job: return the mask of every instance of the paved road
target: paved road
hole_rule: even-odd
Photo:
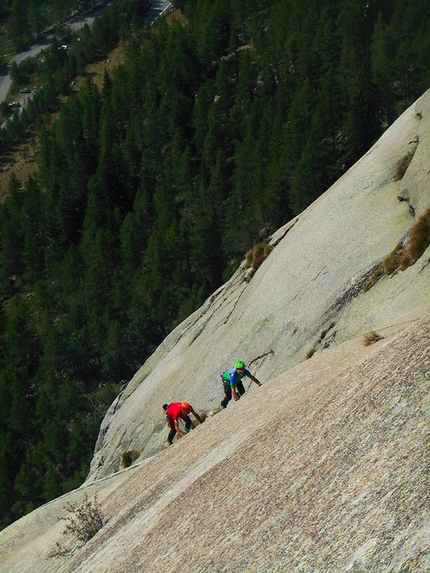
[[[5,101],[12,81],[10,75],[9,75],[12,63],[15,62],[18,64],[23,60],[28,57],[33,57],[42,50],[49,46],[52,40],[52,35],[46,38],[41,40],[35,44],[28,50],[16,56],[10,60],[9,64],[0,71],[0,102]]]
[[[31,48],[12,58],[7,66],[0,71],[0,102],[5,101],[9,91],[12,81],[10,75],[11,66],[13,62],[19,63],[27,57],[33,57],[51,44],[53,38],[52,34],[34,44]],[[74,31],[78,30],[87,24],[91,27],[95,18],[110,6],[112,3],[111,1],[101,6],[97,7],[85,14],[78,16],[65,24]]]
[[[173,7],[172,3],[168,0],[152,0],[151,7],[143,21],[145,25],[146,24],[151,24],[161,15]]]
[[[14,62],[18,63],[28,57],[33,57],[51,44],[53,36],[51,35],[46,38],[38,42],[28,50],[14,57],[7,66],[0,70],[0,102],[5,101],[7,97],[12,81],[10,75],[11,64]],[[75,31],[81,28],[86,24],[91,27],[95,19],[104,11],[111,6],[113,0],[109,0],[108,2],[104,3],[85,14],[71,20],[66,25]],[[171,8],[173,4],[168,0],[153,0],[152,5],[147,15],[144,20],[144,24],[151,24],[162,14]]]

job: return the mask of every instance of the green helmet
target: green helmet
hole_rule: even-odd
[[[245,363],[242,361],[240,360],[236,362],[236,369],[244,369],[245,367]]]

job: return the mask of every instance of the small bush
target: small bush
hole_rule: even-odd
[[[400,269],[403,271],[410,266],[412,266],[419,259],[430,244],[430,207],[422,216],[418,218],[411,230],[409,241],[406,251],[403,254],[400,261]]]
[[[62,532],[62,535],[72,534],[82,545],[88,542],[104,525],[104,519],[99,505],[97,499],[97,494],[95,494],[93,501],[90,501],[86,493],[80,506],[76,502],[68,503],[63,509],[67,511],[69,515],[58,518],[59,521],[63,520],[67,522],[65,528]],[[48,558],[59,557],[67,557],[73,550],[65,548],[57,542],[55,550],[49,554]]]
[[[388,257],[384,260],[383,265],[384,275],[388,276],[392,274],[399,268],[400,262],[401,257],[404,251],[402,245],[398,244]]]
[[[391,275],[399,268],[401,259],[403,255],[404,250],[401,244],[399,243],[381,264],[372,276],[367,283],[364,288],[364,292],[366,292],[377,283],[380,278]]]
[[[141,452],[132,450],[133,451],[128,451],[123,453],[122,455],[121,462],[121,468],[124,469],[132,465],[139,457]]]

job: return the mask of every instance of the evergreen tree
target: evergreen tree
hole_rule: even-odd
[[[13,0],[11,7],[11,12],[8,21],[8,33],[15,49],[18,53],[26,47],[29,39],[30,31],[30,27],[28,22],[26,6],[22,4],[21,0]]]
[[[68,52],[56,49],[64,40],[57,35],[51,50],[46,50],[44,65],[37,70],[42,87],[33,93],[25,110],[14,114],[0,133],[0,150],[7,151],[34,123],[39,150],[39,171],[24,184],[12,175],[7,199],[0,206],[0,282],[3,304],[0,310],[0,513],[4,524],[81,483],[88,469],[100,421],[122,382],[128,380],[169,332],[232,274],[249,248],[304,209],[360,157],[404,108],[425,90],[429,81],[430,6],[426,0],[310,0],[305,4],[297,0],[178,0],[187,21],[172,23],[162,17],[150,31],[138,29],[147,1],[117,1],[94,23],[67,38]],[[76,0],[22,4],[9,0],[0,7],[20,42],[39,32],[48,7],[61,19],[77,7]],[[122,38],[127,44],[125,63],[110,73],[105,72],[101,89],[88,75],[79,91],[70,93],[70,80],[90,62],[100,60]],[[13,68],[14,81],[23,82],[37,64],[31,61]]]
[[[379,90],[372,80],[371,71],[368,64],[364,63],[360,69],[355,80],[351,85],[351,98],[348,111],[346,113],[346,121],[345,130],[347,141],[344,158],[347,168],[364,155],[381,134],[381,119],[380,115],[381,105]]]
[[[31,32],[33,36],[38,37],[45,28],[47,24],[47,20],[44,11],[40,9],[40,4],[34,0],[29,0],[28,7],[28,17],[29,25]]]

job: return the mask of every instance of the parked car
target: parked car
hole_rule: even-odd
[[[31,93],[31,90],[28,88],[22,88],[20,91],[20,93]]]
[[[20,107],[21,105],[21,103],[16,101],[9,103],[9,107]]]

